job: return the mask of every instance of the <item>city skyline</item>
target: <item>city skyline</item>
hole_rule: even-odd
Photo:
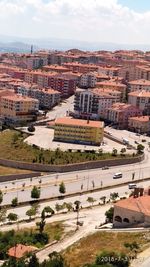
[[[66,0],[12,0],[14,1],[6,0],[1,0],[0,3],[1,12],[0,23],[0,34],[2,35],[38,38],[51,38],[51,37],[63,39],[69,39],[93,42],[108,42],[134,44],[150,44],[149,37],[147,33],[149,29],[150,17],[150,3],[146,0],[141,2],[140,0],[135,1],[127,0],[82,0],[82,4],[79,0],[74,1]]]

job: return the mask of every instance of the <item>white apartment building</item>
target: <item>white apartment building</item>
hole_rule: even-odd
[[[138,91],[144,91],[142,90],[150,92],[150,82],[149,80],[141,79],[139,80],[130,81],[128,84],[128,90],[129,92]]]
[[[96,84],[97,80],[96,76],[94,75],[96,74],[90,73],[85,73],[87,74],[82,74],[80,78],[79,85],[81,88],[94,88]]]
[[[76,91],[75,95],[74,108],[74,114],[79,118],[89,118],[93,119],[106,118],[106,113],[107,109],[111,107],[113,104],[117,102],[117,98],[114,96],[112,96],[105,92],[101,90],[97,89],[92,89],[94,90],[80,90]]]

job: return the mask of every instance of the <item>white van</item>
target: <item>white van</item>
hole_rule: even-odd
[[[123,178],[121,177],[123,176],[121,172],[117,173],[115,173],[113,177],[113,179]]]
[[[137,187],[137,185],[133,183],[132,184],[128,184],[128,188],[131,189],[133,189]]]

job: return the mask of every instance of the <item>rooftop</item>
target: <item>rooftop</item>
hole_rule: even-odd
[[[150,99],[150,92],[148,92],[144,90],[140,91],[141,92],[137,91],[131,92],[127,95],[130,96],[143,97],[149,97]]]
[[[13,247],[8,250],[8,254],[10,257],[14,257],[20,259],[18,258],[22,258],[25,254],[36,250],[37,248],[32,246],[28,246],[20,244],[17,244],[17,245]]]
[[[14,101],[18,102],[16,101],[27,102],[38,102],[36,103],[40,102],[36,99],[31,98],[26,96],[23,96],[15,94],[13,95],[9,95],[1,97],[1,99],[6,100]]]
[[[119,207],[134,211],[141,212],[142,212],[142,213],[147,215],[148,213],[150,216],[150,196],[148,195],[143,195],[145,196],[138,197],[136,198],[132,197],[122,200],[118,201],[115,205],[117,207]]]
[[[76,126],[91,127],[96,128],[100,128],[104,127],[104,122],[102,121],[92,121],[88,120],[90,121],[87,120],[73,119],[70,117],[66,117],[62,118],[59,118],[55,120],[55,124],[62,124]]]
[[[137,117],[133,117],[129,118],[130,122],[132,120],[133,121],[142,122],[146,122],[150,121],[150,117],[148,116],[135,116]]]
[[[150,81],[148,80],[143,79],[139,79],[139,80],[130,81],[129,84],[132,85],[143,85],[148,86],[146,85],[150,86]]]

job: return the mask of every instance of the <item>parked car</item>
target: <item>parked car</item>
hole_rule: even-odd
[[[102,166],[102,170],[106,170],[110,168],[108,166],[104,166],[103,168]]]
[[[128,188],[131,189],[133,189],[137,187],[137,185],[133,183],[132,184],[128,184]]]

